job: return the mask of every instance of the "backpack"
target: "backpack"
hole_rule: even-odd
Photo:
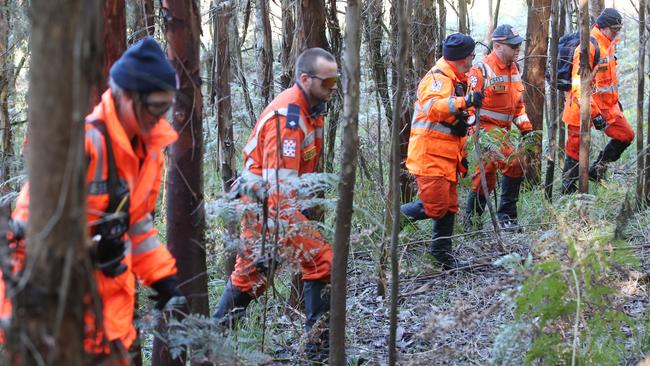
[[[561,91],[571,91],[572,77],[573,57],[575,49],[580,45],[580,34],[576,32],[562,36],[558,43],[557,77],[557,89]],[[590,42],[595,46],[594,67],[600,58],[600,48],[596,40],[592,37],[590,37]],[[546,80],[551,84],[551,75],[552,65],[547,65]]]

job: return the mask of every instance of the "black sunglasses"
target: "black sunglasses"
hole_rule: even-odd
[[[151,116],[156,117],[160,117],[164,115],[174,104],[174,100],[167,102],[154,102],[148,101],[148,94],[137,94],[137,102],[144,106],[147,111]]]

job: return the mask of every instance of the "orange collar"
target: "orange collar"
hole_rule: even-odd
[[[602,31],[598,26],[594,26],[591,31],[590,35],[595,38],[598,43],[601,47],[603,47],[608,50],[612,48],[617,44],[621,37],[617,37],[613,40],[609,39]]]
[[[514,68],[516,71],[516,67],[515,62],[511,63],[510,66],[509,66],[502,62],[493,50],[489,55],[484,58],[484,62],[489,64],[492,65],[496,65],[499,69],[504,70],[508,70],[508,69],[512,70]]]

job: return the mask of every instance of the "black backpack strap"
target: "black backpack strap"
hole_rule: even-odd
[[[600,47],[598,43],[594,37],[590,36],[590,40],[595,49],[594,62],[593,60],[592,70],[597,66],[600,60]]]
[[[106,147],[108,170],[108,182],[107,189],[109,196],[109,203],[107,212],[112,213],[116,212],[120,204],[119,194],[120,186],[119,179],[112,146],[112,143],[104,121],[100,120],[94,120],[88,123],[90,123],[102,133]]]

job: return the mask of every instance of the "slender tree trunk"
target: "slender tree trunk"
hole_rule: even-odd
[[[552,0],[550,24],[551,34],[549,44],[551,84],[549,88],[549,103],[547,103],[549,114],[547,118],[549,154],[547,162],[545,181],[545,196],[548,201],[552,203],[552,197],[555,167],[555,163],[557,154],[557,141],[556,137],[558,124],[561,123],[558,111],[557,69],[558,49],[558,41],[560,37],[558,31],[560,22],[559,15],[559,4],[560,0]]]
[[[131,0],[134,10],[135,21],[131,38],[130,43],[134,43],[147,36],[153,36],[155,32],[154,4],[154,0]]]
[[[489,0],[489,20],[485,43],[491,47],[492,47],[491,35],[498,24],[498,19],[500,7],[501,0],[496,0],[496,6],[493,10],[492,6],[493,0]]]
[[[243,38],[239,39],[239,35],[237,19],[235,18],[233,23],[232,32],[233,39],[231,45],[231,53],[235,61],[235,70],[234,75],[238,80],[241,87],[244,99],[244,103],[249,119],[249,123],[244,122],[244,124],[248,129],[252,129],[255,124],[257,119],[256,116],[250,95],[248,84],[245,74],[241,51],[241,47],[243,44]]]
[[[468,12],[468,0],[458,0],[458,28],[460,33],[466,34],[470,34],[470,30]]]
[[[388,366],[396,365],[397,359],[396,340],[398,313],[399,281],[399,260],[398,256],[399,236],[399,223],[400,207],[398,182],[400,181],[401,159],[401,137],[399,124],[393,123],[391,130],[391,154],[390,177],[392,193],[391,210],[392,223],[391,228],[391,292],[388,359]],[[408,20],[411,15],[410,9],[411,5],[410,0],[398,0],[395,7],[398,32],[397,44],[398,56],[395,62],[397,79],[396,92],[394,101],[393,120],[398,122],[402,113],[404,89],[408,86],[405,80],[408,74],[407,57],[409,53],[409,46],[408,37],[410,33]]]
[[[605,7],[605,1],[603,0],[589,0],[589,7],[590,25],[591,25],[595,24],[595,20]]]
[[[224,192],[228,192],[232,183],[237,175],[235,166],[236,162],[232,115],[232,102],[230,84],[232,71],[230,61],[230,31],[232,27],[230,20],[234,8],[230,0],[214,0],[213,4],[214,18],[214,39],[215,45],[214,86],[212,103],[216,111],[216,115],[219,146],[219,166]],[[234,269],[236,253],[225,252],[224,275],[228,278]],[[237,238],[237,223],[229,223],[227,227],[228,233],[232,238]]]
[[[294,79],[293,74],[294,63],[295,61],[292,57],[292,47],[294,40],[295,24],[292,0],[281,0],[282,20],[282,46],[280,60],[282,71],[280,78],[281,89],[283,90],[289,87]]]
[[[335,145],[342,101],[340,93],[336,92],[330,102],[327,120],[326,154],[324,168],[325,172],[330,173],[334,171],[335,149]],[[341,46],[342,40],[340,28],[338,21],[337,3],[336,0],[329,0],[329,4],[327,18],[328,29],[330,37],[331,51],[335,56],[339,65],[341,64]],[[343,86],[339,83],[339,90]]]
[[[588,0],[580,0],[579,11],[580,35],[580,60],[581,72],[580,115],[581,119],[580,130],[579,169],[579,192],[584,193],[588,193],[589,183],[589,178],[588,174],[589,166],[589,155],[591,138],[590,134],[591,124],[591,107],[590,102],[592,93],[591,86],[592,77],[591,66],[589,60],[589,44],[590,46],[589,33],[590,28],[589,19],[589,4]]]
[[[246,0],[246,2],[243,10],[244,20],[243,18],[242,34],[240,42],[240,43],[236,46],[240,48],[244,45],[246,38],[250,19],[251,9],[251,0]]]
[[[646,30],[646,0],[639,0],[639,58],[637,70],[638,85],[637,92],[637,118],[636,137],[637,159],[636,197],[638,203],[643,203],[643,187],[644,155],[644,142],[643,135],[644,131],[643,127],[644,107],[643,103],[644,99],[645,85],[645,54]]]
[[[438,29],[439,33],[438,38],[438,43],[436,46],[436,60],[442,57],[442,43],[446,37],[446,6],[444,0],[437,0],[438,7],[438,22],[439,20]]]
[[[89,290],[89,281],[92,277],[86,241],[86,211],[84,182],[85,172],[83,119],[89,108],[90,70],[99,63],[96,52],[100,38],[97,29],[101,9],[97,1],[83,1],[31,0],[30,5],[32,28],[30,40],[31,62],[29,84],[29,139],[28,172],[30,183],[30,195],[27,249],[24,285],[13,300],[14,314],[7,342],[7,348],[13,364],[28,365],[82,365],[84,350],[84,296]],[[64,17],[51,14],[66,14]]]
[[[202,98],[200,86],[200,8],[197,0],[163,0],[163,8],[167,15],[165,35],[169,43],[168,56],[174,65],[179,76],[180,86],[172,113],[173,118],[172,123],[180,138],[170,148],[170,162],[167,174],[167,229],[166,234],[169,250],[176,259],[180,289],[187,298],[190,312],[207,316],[209,311],[208,302],[207,273],[204,232],[205,220],[203,186],[203,149]],[[163,343],[156,337],[154,344],[152,363],[156,365],[184,365],[182,358],[172,359]]]
[[[273,55],[271,35],[271,27],[269,17],[269,5],[268,0],[256,0],[257,5],[255,13],[256,15],[255,39],[256,37],[255,48],[255,54],[258,67],[257,70],[257,87],[260,91],[261,100],[261,104],[266,106],[273,97]]]
[[[9,108],[9,98],[11,87],[13,83],[13,60],[12,53],[8,52],[9,39],[10,33],[11,13],[8,8],[12,5],[10,0],[0,0],[0,104],[0,126],[1,142],[0,175],[0,182],[6,182],[10,177],[11,173],[10,169],[13,157],[13,138]],[[9,187],[3,186],[2,194],[7,193]]]
[[[558,165],[562,167],[564,163],[565,155],[565,141],[566,129],[565,124],[562,120],[563,110],[564,112],[565,92],[561,91],[558,91],[556,100],[556,104],[558,107],[558,127],[557,132],[558,138],[557,149],[558,147],[557,157]],[[567,13],[567,0],[560,0],[559,13],[558,35],[565,34]],[[557,64],[553,67],[556,68]]]
[[[646,205],[650,205],[650,98],[648,98],[647,106],[648,112],[646,116],[647,123],[648,129],[646,133],[646,144],[649,148],[645,151],[645,160],[644,181],[645,203]],[[650,69],[650,42],[646,42],[645,46],[646,48],[646,54],[648,57],[648,66]],[[650,14],[650,2],[646,2],[646,14]]]
[[[525,87],[523,98],[528,116],[535,130],[543,130],[545,94],[545,73],[547,64],[548,44],[548,21],[550,14],[551,0],[527,0],[528,6],[528,14],[526,52],[524,71],[522,77]],[[536,153],[525,173],[527,180],[535,183],[539,182],[541,173],[541,138],[537,142]]]
[[[342,67],[345,79],[343,120],[344,124],[342,162],[339,187],[339,198],[337,202],[336,214],[337,218],[334,237],[332,272],[331,316],[330,325],[330,364],[334,366],[346,366],[345,339],[346,306],[347,284],[347,269],[351,223],[359,142],[358,129],[359,97],[360,65],[360,10],[361,6],[358,0],[348,0],[346,13],[345,50],[344,58]]]

